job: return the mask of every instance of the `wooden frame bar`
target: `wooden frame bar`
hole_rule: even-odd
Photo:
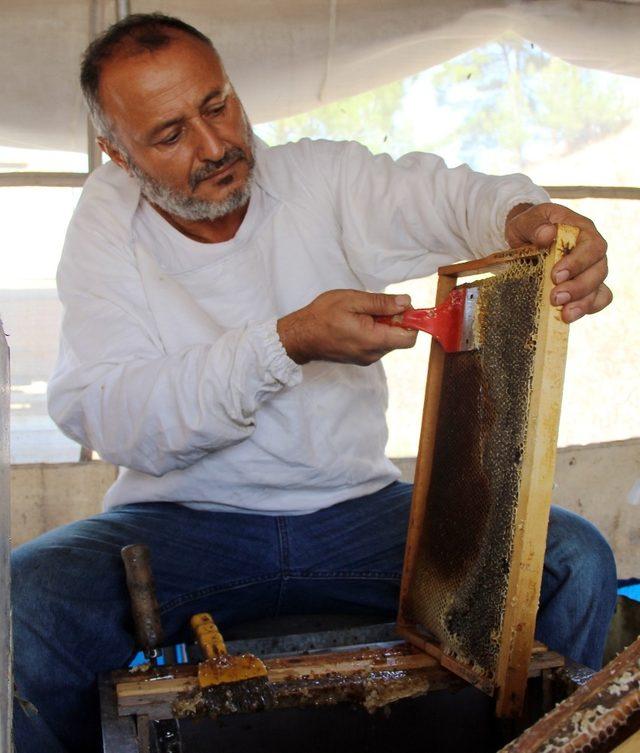
[[[256,711],[268,708],[315,707],[345,702],[361,704],[370,711],[402,699],[440,690],[458,691],[466,686],[462,679],[442,666],[439,661],[408,643],[395,641],[387,643],[353,647],[341,650],[268,658],[263,659],[268,672],[268,692],[248,696],[255,699],[255,705],[248,709],[240,708],[223,694],[211,695],[199,688],[197,665],[150,668],[145,671],[118,670],[111,675],[117,698],[118,716],[145,715],[155,719],[162,719]],[[563,657],[538,643],[534,648],[528,677],[538,677],[545,671],[564,665]]]
[[[0,188],[6,187],[82,187],[88,177],[88,173],[46,172],[8,172],[4,173],[0,173]]]
[[[592,198],[607,199],[640,200],[640,187],[612,186],[545,186],[544,188],[552,198],[569,199],[581,199]]]
[[[523,453],[513,544],[497,668],[495,678],[488,678],[454,660],[410,618],[408,604],[427,510],[445,357],[445,353],[437,343],[432,343],[423,416],[399,605],[398,628],[401,635],[437,659],[446,667],[486,692],[496,696],[496,712],[498,716],[516,716],[521,713],[532,646],[541,581],[554,470],[559,418],[568,335],[568,327],[550,302],[551,270],[557,261],[575,245],[578,232],[576,228],[560,225],[554,245],[542,258],[543,280],[538,334],[528,415],[530,416]],[[496,271],[510,261],[544,254],[538,248],[526,247],[515,251],[499,252],[483,259],[440,268],[436,304],[443,300],[462,277]]]
[[[628,737],[613,753],[637,753],[640,749],[640,732],[636,731],[640,709],[640,639],[638,639],[570,696],[504,748],[500,753],[564,753],[611,751],[610,742],[615,738],[619,739],[627,733]]]
[[[79,187],[83,185],[89,173],[75,173],[31,172],[24,171],[0,173],[0,187],[9,187],[24,186]],[[551,198],[568,199],[581,199],[592,198],[618,200],[640,200],[640,187],[610,186],[543,186]],[[89,155],[94,166],[100,166],[96,152],[94,156]],[[92,138],[90,129],[88,129],[88,144]]]

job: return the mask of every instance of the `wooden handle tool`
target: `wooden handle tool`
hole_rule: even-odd
[[[129,592],[135,629],[136,641],[150,662],[156,663],[160,648],[164,640],[164,635],[161,623],[160,612],[155,590],[155,586],[150,559],[150,549],[144,544],[132,544],[122,548],[121,555],[125,566],[127,585]]]

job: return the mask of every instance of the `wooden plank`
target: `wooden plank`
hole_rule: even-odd
[[[638,731],[622,743],[613,749],[610,753],[638,753],[640,750],[640,729]]]
[[[342,701],[357,702],[371,709],[408,697],[422,694],[430,690],[461,689],[461,679],[441,667],[438,661],[408,644],[402,642],[386,648],[374,647],[316,654],[285,657],[265,660],[268,671],[268,688],[255,694],[255,704],[247,710],[326,705]],[[211,694],[199,690],[196,665],[183,665],[178,667],[154,669],[146,673],[114,672],[112,676],[116,687],[119,715],[146,714],[151,718],[164,718],[205,714],[234,713],[248,709],[239,707],[223,693]],[[250,692],[245,700],[252,704]]]
[[[481,274],[487,272],[494,272],[501,267],[509,262],[539,256],[542,250],[534,246],[524,246],[517,249],[510,249],[503,251],[496,252],[485,257],[480,258],[441,267],[438,270],[439,276],[453,277],[457,279],[472,274]]]
[[[574,753],[578,751],[592,751],[609,750],[605,743],[616,735],[623,733],[629,722],[640,713],[640,639],[638,639],[564,701],[500,751],[500,753]],[[640,748],[631,746],[630,751],[636,753]]]
[[[268,707],[284,707],[333,704],[343,700],[362,703],[372,708],[404,698],[437,690],[457,690],[464,686],[463,680],[443,667],[438,659],[403,641],[384,648],[377,647],[266,659],[268,674]],[[118,694],[118,715],[147,714],[151,719],[205,713],[234,713],[240,709],[217,706],[217,699],[208,700],[198,687],[197,665],[180,665],[175,667],[157,668],[144,672],[118,671],[111,674]],[[531,664],[531,677],[538,676],[544,668],[562,666],[563,658],[555,653],[544,650],[534,654]],[[259,702],[255,710],[262,707]]]
[[[610,186],[545,186],[544,188],[552,198],[571,199],[597,198],[610,199],[640,200],[640,187]]]
[[[218,692],[215,688],[204,691],[197,687],[164,688],[164,692],[159,692],[149,695],[143,687],[137,695],[129,693],[127,697],[119,701],[119,715],[124,716],[146,714],[155,719],[220,715],[261,711],[267,709],[317,707],[345,702],[360,704],[371,711],[402,699],[422,695],[428,691],[443,690],[458,691],[464,686],[463,681],[437,664],[430,668],[410,671],[378,671],[374,673],[354,673],[348,677],[337,676],[333,673],[295,678],[282,682],[270,683],[263,689],[245,691],[240,689],[242,707],[227,695],[228,688]]]
[[[70,187],[82,187],[89,173],[32,172],[19,171],[13,172],[0,173],[0,187],[35,186]],[[596,198],[618,200],[640,200],[640,187],[612,186],[545,186],[544,188],[552,198],[575,199]],[[92,159],[92,168],[101,165],[101,157],[96,148],[95,155]]]
[[[399,628],[408,627],[414,622],[407,613],[408,597],[420,544],[421,534],[426,512],[427,497],[431,476],[434,447],[437,429],[437,420],[445,354],[441,346],[433,338],[431,344],[426,391],[414,481],[403,568],[397,621]],[[440,304],[456,285],[456,277],[442,275],[439,279],[436,295],[436,305]]]
[[[551,306],[550,295],[553,284],[550,271],[564,253],[575,246],[579,231],[575,228],[559,225],[556,242],[544,260],[540,315],[529,409],[529,420],[524,449],[509,581],[502,633],[501,647],[496,674],[497,698],[496,712],[498,716],[516,716],[521,712],[532,645],[539,599],[555,465],[559,421],[568,339],[568,325],[562,321],[559,308]]]
[[[36,172],[35,172],[9,172],[5,173],[0,173],[0,187],[29,187],[33,186],[54,187],[82,187],[88,176],[87,173]]]
[[[268,673],[268,681],[274,683],[282,683],[302,677],[317,677],[340,674],[342,677],[363,672],[373,673],[383,670],[407,670],[430,669],[438,666],[439,661],[403,642],[400,642],[388,648],[359,648],[354,650],[282,657],[264,660]],[[120,672],[114,673],[119,699],[127,699],[143,693],[149,696],[161,694],[168,690],[172,692],[184,692],[192,688],[197,680],[197,672],[193,665],[181,665],[167,670],[163,668],[153,670],[146,676],[136,673],[127,675]]]
[[[439,669],[439,661],[428,655],[421,652],[399,657],[385,664],[368,658],[336,660],[325,663],[320,660],[303,663],[287,664],[268,668],[268,682],[274,685],[288,683],[302,679],[316,679],[340,676],[341,682],[353,675],[368,674],[391,670],[398,672]],[[190,691],[197,687],[197,674],[192,671],[191,675],[164,679],[155,681],[141,680],[117,684],[118,705],[122,707],[136,705],[144,698],[164,697],[168,693],[178,694]]]
[[[465,666],[443,653],[437,642],[420,635],[413,626],[398,628],[398,632],[411,643],[419,649],[427,653],[442,664],[442,666],[464,679],[470,684],[489,695],[494,695],[494,683],[471,671]],[[530,678],[539,676],[543,669],[557,668],[564,665],[564,658],[556,652],[551,651],[542,643],[535,640],[531,652],[531,659],[527,663],[528,669],[527,676]]]
[[[423,635],[418,632],[415,625],[398,625],[398,633],[409,642],[420,650],[427,653],[439,661],[442,659],[442,651],[439,645],[435,639],[431,639]]]

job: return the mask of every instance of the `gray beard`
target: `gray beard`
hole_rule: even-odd
[[[216,220],[229,214],[247,204],[251,196],[253,173],[253,168],[251,164],[249,174],[243,186],[234,190],[223,201],[218,201],[196,198],[161,183],[146,173],[130,160],[128,166],[139,182],[142,195],[150,202],[169,214],[189,221]]]

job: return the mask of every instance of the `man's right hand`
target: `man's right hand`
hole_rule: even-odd
[[[321,294],[307,306],[278,320],[277,329],[281,341],[290,358],[300,365],[313,360],[320,360],[365,365],[374,363],[391,350],[411,347],[416,343],[417,332],[375,322],[374,315],[398,315],[411,306],[409,295],[391,295],[353,290],[333,290]]]

